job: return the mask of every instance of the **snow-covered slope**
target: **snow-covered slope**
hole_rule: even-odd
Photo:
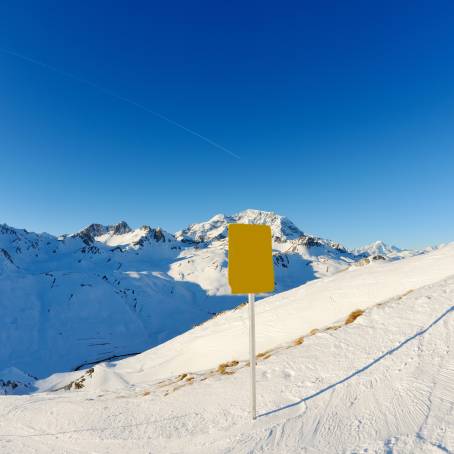
[[[277,293],[316,278],[336,273],[361,258],[349,252],[339,244],[305,234],[285,217],[269,212],[247,210],[234,216],[218,215],[206,222],[194,225],[174,235],[161,229],[148,226],[132,229],[123,221],[114,225],[92,224],[76,233],[56,237],[0,225],[0,305],[2,316],[0,320],[0,370],[13,367],[35,376],[45,376],[52,372],[70,370],[106,359],[137,353],[167,340],[210,318],[213,314],[236,306],[243,301],[243,297],[231,296],[227,281],[227,225],[233,222],[269,224],[272,228]]]
[[[274,213],[255,210],[247,210],[232,216],[218,214],[206,222],[194,224],[174,235],[158,227],[143,226],[134,230],[124,221],[114,225],[92,224],[76,233],[56,237],[0,225],[0,341],[4,347],[0,351],[0,370],[13,367],[33,376],[45,376],[52,372],[69,370],[108,359],[137,353],[166,341],[211,317],[215,313],[233,308],[244,301],[243,297],[231,296],[227,280],[227,228],[229,223],[265,223],[272,227],[276,293],[291,289],[309,281],[345,270],[353,264],[364,265],[370,262],[363,253],[348,252],[342,245],[304,233],[287,218]]]
[[[352,268],[345,272],[311,282],[299,287],[259,301],[256,305],[256,324],[257,352],[264,352],[278,345],[307,334],[313,329],[318,329],[333,325],[343,320],[353,311],[357,309],[363,310],[384,301],[407,294],[420,287],[434,283],[454,274],[454,243],[434,252],[400,261],[384,262],[376,262],[367,267]],[[220,315],[167,342],[139,355],[118,362],[108,371],[117,377],[113,382],[122,384],[133,383],[145,383],[190,371],[198,371],[215,367],[222,363],[234,360],[246,360],[248,356],[248,308],[243,306],[234,310]]]
[[[295,290],[257,302],[257,336],[263,353],[258,355],[257,378],[259,419],[251,421],[249,415],[249,370],[246,363],[247,339],[246,313],[241,309],[221,315],[181,336],[141,355],[76,373],[60,374],[34,384],[41,391],[33,395],[0,397],[0,451],[7,453],[26,452],[43,453],[47,452],[150,453],[330,453],[448,453],[454,450],[454,245],[449,245],[436,251],[397,262],[376,262],[307,284]],[[361,308],[366,311],[353,317],[348,317],[352,310]],[[50,391],[65,386],[69,390]]]

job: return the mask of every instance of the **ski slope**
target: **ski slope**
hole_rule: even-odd
[[[425,255],[356,269],[314,282],[257,303],[258,341],[271,347],[269,353],[259,358],[257,368],[258,410],[260,415],[255,422],[249,418],[249,369],[243,361],[215,369],[230,348],[229,359],[242,359],[248,344],[242,351],[242,309],[218,317],[169,342],[133,358],[97,366],[91,371],[55,375],[35,385],[42,390],[31,395],[0,397],[0,452],[5,453],[169,453],[417,453],[451,453],[454,449],[454,244]],[[50,391],[81,376],[85,377],[81,390]],[[342,323],[350,311],[359,307],[367,310],[348,326]],[[188,373],[159,379],[163,370]],[[294,342],[295,334],[305,334],[304,341]],[[219,353],[222,343],[228,338],[229,345]],[[335,330],[326,326],[341,320]],[[321,330],[309,335],[308,327]],[[184,344],[191,354],[184,354]],[[202,365],[207,368],[194,373]]]

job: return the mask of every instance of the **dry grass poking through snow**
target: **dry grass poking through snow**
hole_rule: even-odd
[[[142,391],[141,395],[145,397],[156,391],[160,390],[166,396],[186,386],[206,380],[217,375],[233,375],[239,370],[250,365],[249,361],[244,361],[233,360],[220,364],[217,368],[197,373],[184,373],[161,381],[157,383],[151,388]],[[282,350],[299,346],[305,342],[305,338],[316,335],[320,333],[336,330],[344,326],[352,323],[359,317],[364,314],[364,310],[358,309],[348,315],[344,322],[340,324],[336,324],[320,329],[313,329],[308,333],[295,339],[290,342],[272,349],[261,352],[256,355],[256,360],[261,361],[266,360],[276,353]],[[85,383],[87,379],[91,378],[95,370],[93,367],[86,371],[77,379],[71,382],[67,385],[56,390],[79,390],[85,387]],[[410,291],[400,297],[399,299],[411,292]]]
[[[200,382],[216,375],[232,375],[240,369],[244,367],[249,367],[249,361],[243,361],[233,360],[228,362],[222,363],[215,369],[199,374],[193,374],[183,373],[173,379],[163,381],[158,385],[167,389],[164,396],[194,382]],[[305,337],[312,336],[325,332],[334,331],[354,322],[359,317],[364,314],[364,310],[358,309],[348,315],[343,323],[331,325],[322,329],[313,329],[305,336],[300,336],[284,346],[280,346],[257,354],[256,357],[257,361],[267,360],[275,353],[281,350],[302,345],[305,341]]]
[[[342,327],[342,325],[338,324],[334,324],[336,325],[327,326],[329,327],[325,328],[325,331],[334,331]]]
[[[181,388],[187,385],[204,381],[217,375],[233,375],[239,370],[250,365],[249,361],[245,360],[233,360],[220,364],[217,368],[199,373],[188,374],[184,373],[172,379],[168,379],[163,381],[158,384],[157,388],[166,388],[164,396]],[[356,309],[347,316],[345,321],[322,328],[315,328],[311,330],[306,334],[297,338],[290,342],[257,354],[256,357],[257,361],[262,361],[267,359],[276,353],[283,350],[296,347],[302,345],[308,337],[337,330],[354,322],[359,317],[366,312],[362,309]],[[401,299],[413,291],[411,290],[398,297]],[[378,303],[377,307],[386,303]]]
[[[414,291],[415,290],[411,289],[409,290],[404,293],[400,295],[398,299],[401,299],[408,295]]]
[[[250,366],[249,361],[232,360],[227,362],[219,364],[218,368],[198,373],[183,373],[175,377],[168,378],[155,384],[154,388],[157,392],[158,388],[163,391],[165,396],[186,386],[195,383],[204,381],[211,377],[218,375],[233,375],[240,369]],[[333,325],[320,329],[313,329],[308,333],[295,339],[289,343],[258,353],[256,356],[257,361],[261,361],[266,360],[276,353],[282,350],[299,346],[305,342],[305,338],[322,333],[336,330],[346,325],[353,323],[356,319],[364,314],[364,310],[358,309],[349,314],[343,323]],[[70,390],[75,389],[83,389],[86,379],[91,377],[94,372],[94,367],[86,371],[82,376],[60,389]],[[148,396],[153,390],[147,389],[142,392],[143,397]],[[405,296],[412,291],[410,291],[400,297]]]
[[[223,375],[231,375],[235,372],[228,369],[235,367],[239,364],[239,361],[235,360],[232,361],[220,364],[217,369],[218,372]]]
[[[357,318],[364,314],[364,310],[361,309],[357,309],[350,313],[348,317],[346,318],[345,323],[346,325],[349,324],[353,323]]]
[[[301,336],[299,337],[292,342],[293,346],[297,346],[303,344],[304,340],[304,336]]]
[[[163,389],[165,396],[185,386],[204,381],[217,375],[233,375],[239,370],[250,365],[249,361],[245,360],[238,361],[234,360],[228,362],[222,363],[216,368],[198,373],[183,373],[175,377],[164,380],[156,384],[155,389]],[[343,322],[322,328],[314,328],[304,335],[297,338],[290,342],[272,349],[256,354],[257,361],[261,361],[266,360],[276,353],[282,350],[299,346],[303,344],[308,337],[337,330],[352,323],[359,317],[363,315],[365,311],[361,309],[357,309],[350,313]],[[66,389],[83,387],[84,379],[77,383],[73,382]],[[412,289],[397,297],[398,301],[414,291]],[[237,310],[247,305],[247,301],[239,305],[230,311]],[[390,301],[375,304],[376,308]],[[213,314],[213,318],[217,316],[221,314]],[[147,391],[144,395],[148,395]]]

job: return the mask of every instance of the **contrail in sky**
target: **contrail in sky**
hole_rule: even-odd
[[[0,52],[13,56],[28,62],[42,67],[79,82],[80,83],[88,85],[102,92],[107,95],[134,106],[139,109],[157,117],[164,121],[177,127],[219,149],[235,158],[240,159],[240,157],[232,151],[216,142],[192,129],[189,128],[174,120],[135,101],[117,94],[94,83],[89,80],[75,76],[75,75],[24,55],[18,53],[13,51],[0,48]]]

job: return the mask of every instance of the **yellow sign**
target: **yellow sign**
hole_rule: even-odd
[[[270,227],[266,225],[246,224],[230,224],[228,230],[228,240],[229,244],[228,253],[228,271],[229,283],[233,294],[264,293],[270,292],[274,290],[274,275],[272,253],[272,240]]]

